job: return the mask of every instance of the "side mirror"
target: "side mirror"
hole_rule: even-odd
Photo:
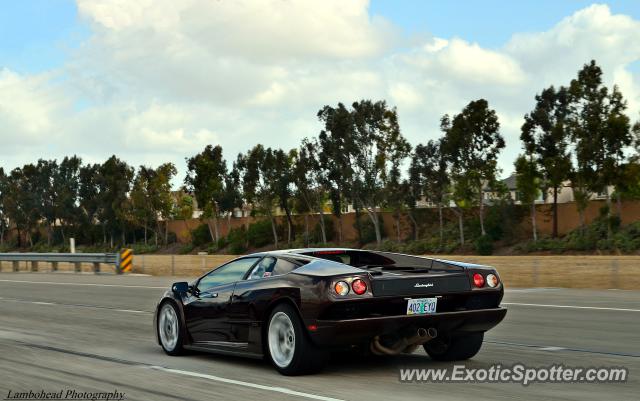
[[[189,291],[189,286],[188,282],[177,282],[172,285],[172,291],[176,293],[181,294],[185,293]]]

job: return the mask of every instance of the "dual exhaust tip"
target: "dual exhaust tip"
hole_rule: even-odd
[[[415,335],[401,339],[390,347],[385,346],[381,344],[379,336],[377,336],[372,340],[370,348],[372,353],[378,355],[396,355],[402,353],[411,353],[419,346],[437,337],[438,333],[435,328],[423,329],[425,328],[419,328]]]

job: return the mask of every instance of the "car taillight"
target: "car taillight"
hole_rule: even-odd
[[[366,282],[360,279],[357,279],[352,282],[352,288],[354,292],[358,295],[362,295],[366,292],[367,288]]]
[[[339,295],[344,296],[348,294],[350,290],[348,283],[347,283],[343,281],[338,281],[340,282],[335,283],[334,288],[335,292]]]
[[[481,274],[477,273],[476,272],[473,276],[473,280],[474,284],[477,288],[481,288],[483,287],[485,283],[485,279],[484,278]]]
[[[486,278],[487,285],[492,288],[495,288],[499,283],[499,279],[497,275],[493,274],[489,274]]]

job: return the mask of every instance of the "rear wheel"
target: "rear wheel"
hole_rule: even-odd
[[[475,332],[461,335],[438,337],[424,344],[423,346],[428,355],[433,359],[439,361],[450,361],[465,360],[471,358],[477,354],[481,348],[484,334],[483,332]]]
[[[311,373],[321,370],[326,361],[326,355],[311,343],[294,308],[287,304],[280,304],[272,312],[268,321],[266,335],[266,347],[268,351],[269,358],[276,369],[284,375],[297,375]]]
[[[176,306],[171,302],[166,302],[161,307],[158,316],[157,322],[158,326],[157,328],[161,346],[166,353],[170,355],[179,355],[183,353],[183,342],[182,329]]]

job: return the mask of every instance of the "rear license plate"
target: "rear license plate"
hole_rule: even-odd
[[[422,314],[432,314],[436,312],[437,298],[422,298],[418,299],[409,299],[407,307],[407,315]]]

